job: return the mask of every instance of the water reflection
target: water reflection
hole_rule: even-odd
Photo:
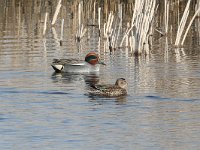
[[[170,9],[173,17],[169,21],[173,28],[170,32],[169,38],[155,34],[152,39],[149,56],[143,57],[136,57],[132,56],[128,47],[118,49],[110,55],[108,45],[104,39],[98,37],[98,28],[89,26],[86,35],[80,43],[76,43],[74,37],[77,27],[77,5],[79,1],[62,1],[63,6],[58,18],[57,24],[52,28],[50,24],[48,25],[45,37],[42,36],[42,32],[44,19],[44,15],[48,10],[49,14],[49,21],[52,18],[57,1],[42,0],[28,1],[17,0],[17,1],[8,0],[0,3],[0,8],[1,12],[0,19],[0,113],[0,149],[98,149],[192,149],[199,149],[200,145],[199,143],[200,135],[199,131],[200,121],[199,115],[200,111],[200,64],[199,60],[200,56],[199,50],[200,18],[195,19],[195,23],[187,39],[184,47],[177,49],[173,48],[175,30],[177,26],[178,10],[172,10],[179,4],[175,3]],[[106,62],[107,66],[102,67],[99,73],[95,74],[52,73],[51,63],[54,58],[71,58],[77,57],[82,58],[89,50],[94,50],[98,51],[102,59]],[[118,77],[123,77],[127,79],[128,83],[128,96],[112,98],[98,97],[88,95],[88,89],[91,84],[97,84],[101,81],[108,83],[113,83]],[[84,1],[84,17],[86,24],[95,23],[97,15],[93,13],[94,0]],[[109,11],[117,12],[119,2],[104,0],[101,5],[108,9],[102,9],[102,22],[107,19]],[[122,26],[124,31],[127,21],[132,17],[133,5],[130,0],[126,2],[122,2],[124,21]],[[66,23],[64,30],[63,45],[60,46],[59,39],[61,34],[60,27],[60,18],[64,18]],[[162,8],[164,1],[160,1],[161,3],[158,8],[158,26],[163,26],[163,9]],[[184,8],[186,1],[181,1],[181,8]],[[97,0],[94,5],[98,6]]]
[[[52,75],[52,79],[54,82],[58,82],[67,83],[65,84],[69,83],[73,83],[82,81],[86,82],[84,83],[89,86],[90,85],[97,84],[99,81],[99,74],[97,73],[68,73],[64,72],[58,73],[54,72]]]
[[[76,83],[80,83],[78,82],[84,81],[85,85],[85,93],[84,95],[88,96],[90,102],[97,103],[101,105],[106,104],[108,102],[115,102],[117,104],[125,104],[127,100],[126,96],[121,96],[113,98],[96,96],[91,96],[93,95],[88,94],[88,90],[89,91],[91,87],[89,86],[96,84],[98,84],[100,80],[99,73],[84,73],[80,74],[74,73],[68,73],[64,72],[58,73],[54,72],[51,77],[54,83],[58,82],[64,84],[70,84],[70,83],[74,84],[75,88],[77,86]]]
[[[127,100],[127,96],[122,96],[111,98],[107,97],[107,98],[97,96],[93,96],[88,94],[85,94],[88,96],[89,100],[89,102],[92,102],[93,104],[100,105],[105,105],[109,103],[113,102],[117,105],[122,105],[126,104]]]

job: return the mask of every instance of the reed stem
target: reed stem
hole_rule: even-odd
[[[99,38],[101,34],[101,29],[100,31],[101,27],[101,25],[100,27],[101,23],[100,20],[101,22],[101,17],[100,19],[101,15],[101,7],[99,7],[98,12],[98,21],[99,33]]]
[[[62,46],[63,37],[64,25],[64,19],[62,19],[61,24],[61,29],[60,42],[60,46]]]
[[[200,11],[200,6],[192,18],[186,30],[182,40],[181,45],[183,45],[186,37],[191,26],[195,18],[198,14]]]
[[[56,10],[54,14],[53,19],[51,24],[54,25],[57,19],[57,17],[59,13],[61,6],[62,6],[61,3],[62,0],[59,0],[58,4],[57,5]]]
[[[47,21],[48,13],[46,12],[45,14],[45,18],[43,31],[43,37],[45,35],[47,27]]]
[[[164,18],[165,26],[165,34],[169,33],[168,32],[168,28],[169,16],[169,1],[167,0],[165,0],[165,11],[164,16],[165,20]]]
[[[189,13],[189,7],[191,0],[189,0],[184,11],[182,18],[180,22],[180,24],[178,28],[177,34],[175,42],[175,46],[178,46],[180,43],[181,37],[183,33],[185,25],[186,25],[186,23]]]

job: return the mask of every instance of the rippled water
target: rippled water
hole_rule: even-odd
[[[184,49],[185,55],[180,50],[180,55],[175,55],[173,47],[168,49],[169,55],[164,55],[164,46],[158,42],[153,47],[151,56],[135,58],[124,49],[122,49],[111,55],[108,52],[100,51],[101,59],[108,65],[101,67],[101,71],[96,74],[55,74],[50,66],[52,59],[61,57],[68,58],[75,57],[83,58],[85,54],[91,50],[97,49],[98,39],[94,37],[79,44],[75,43],[73,38],[68,38],[70,34],[66,34],[63,43],[60,47],[53,34],[50,30],[48,35],[44,38],[33,32],[29,33],[28,27],[22,25],[20,37],[11,23],[4,28],[0,22],[1,29],[0,40],[0,108],[0,149],[71,149],[75,150],[110,149],[116,150],[121,149],[188,149],[199,149],[200,129],[200,64],[199,45],[189,45]],[[87,95],[88,84],[101,82],[106,83],[114,83],[118,77],[124,77],[128,82],[128,95],[123,97],[115,98],[109,98],[91,97]]]

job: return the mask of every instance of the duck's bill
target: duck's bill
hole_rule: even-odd
[[[104,62],[100,61],[99,60],[98,64],[105,65],[106,65]]]

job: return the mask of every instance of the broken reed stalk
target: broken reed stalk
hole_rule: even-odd
[[[165,34],[169,33],[168,32],[168,28],[169,16],[169,0],[165,0],[165,11],[164,15],[165,29]]]
[[[112,29],[112,25],[114,17],[113,12],[110,12],[109,15],[107,23],[104,24],[104,37],[107,38],[109,37],[112,31],[111,31]]]
[[[64,26],[64,19],[62,19],[61,22],[61,35],[60,39],[63,40],[63,36]]]
[[[120,31],[122,27],[122,4],[119,4],[118,7],[119,13],[118,14],[119,20],[120,20],[118,29],[115,41],[114,42],[114,47],[116,50],[117,44],[117,43]]]
[[[56,30],[52,25],[52,30],[54,40],[55,38],[56,45],[59,45],[60,44],[59,41]]]
[[[109,46],[109,48],[110,52],[114,52],[112,51],[116,49],[115,45],[116,37],[116,31],[117,25],[116,21],[114,24],[115,24],[113,28],[113,26],[114,16],[112,10],[109,14],[107,22],[104,24],[104,38],[106,38],[107,42],[107,43]]]
[[[135,25],[135,23],[136,15],[140,13],[141,12],[144,1],[145,0],[141,1],[141,3],[139,2],[138,4],[138,1],[135,1],[135,5],[133,14],[132,17],[131,25],[130,29],[128,25],[127,27],[128,27],[124,35],[120,44],[120,46],[121,48],[125,39],[129,34],[131,30],[132,30]]]
[[[115,44],[114,44],[116,40],[116,32],[117,24],[115,19],[115,24],[114,22],[115,25],[113,26],[115,27],[110,30],[112,31],[109,37],[109,41],[110,49],[111,53],[113,50],[116,50]]]
[[[192,18],[186,30],[182,40],[181,45],[183,45],[186,37],[191,26],[195,18],[198,14],[200,11],[200,6]]]
[[[82,38],[86,32],[87,31],[86,28],[85,29],[82,23],[81,30],[80,38]]]
[[[78,5],[78,33],[79,37],[81,33],[81,6],[82,8],[81,1]]]
[[[94,20],[93,24],[95,24],[96,16],[96,1],[94,1],[93,8],[94,8],[93,13],[93,22]]]
[[[200,1],[197,1],[196,8],[197,11],[200,6]],[[200,12],[199,12],[197,16],[200,16]]]
[[[130,37],[126,36],[125,41],[125,47],[128,47],[129,42],[129,38]],[[131,23],[127,22],[127,29],[130,28],[130,24]]]
[[[200,6],[200,1],[197,1],[197,3],[195,7],[196,7],[196,9],[197,11]],[[196,15],[199,16],[200,16],[200,12]]]
[[[112,26],[114,17],[113,13],[109,24],[108,31],[109,36],[111,33],[112,35],[112,29],[113,31]]]
[[[127,30],[124,35],[121,42],[120,47],[122,46],[124,40],[127,39],[129,39],[128,36],[132,36],[131,40],[132,38],[131,44],[135,43],[135,45],[132,45],[132,52],[133,50],[135,55],[139,55],[142,54],[142,50],[145,50],[145,53],[148,54],[149,52],[150,51],[143,46],[146,44],[148,44],[149,32],[152,25],[152,22],[153,18],[156,8],[156,1],[154,0],[142,0],[140,1],[135,1],[135,6],[133,14],[131,23],[130,28],[128,26]],[[130,31],[132,31],[133,29],[133,33],[134,34],[130,35]],[[125,40],[127,41],[129,40]]]
[[[100,25],[101,21],[100,23],[101,18],[100,20],[101,14],[101,7],[99,7],[98,12],[98,21],[99,33],[99,38],[101,34]]]
[[[64,25],[64,19],[62,19],[61,24],[61,29],[60,42],[60,46],[62,46],[63,38]]]
[[[80,42],[82,37],[83,37],[87,30],[86,31],[86,27],[85,29],[83,25],[81,22],[81,16],[83,4],[83,1],[81,1],[78,5],[78,29],[76,35],[77,36],[75,36],[77,41]]]
[[[43,33],[43,37],[45,35],[47,27],[47,21],[48,13],[46,11],[45,16],[44,24]]]
[[[145,49],[144,48],[144,47],[144,43],[146,47],[147,45],[145,44],[148,44],[149,34],[149,29],[151,28],[152,24],[152,22],[156,6],[156,1],[154,0],[149,0],[147,3],[147,0],[144,6],[146,11],[145,10],[143,22],[141,28],[141,36],[139,40],[140,41],[142,42],[139,42],[138,52],[141,54],[141,50],[143,50],[144,49],[145,51],[146,54],[149,54],[149,49]]]
[[[57,5],[56,10],[54,14],[53,19],[51,24],[54,25],[57,19],[57,17],[59,13],[61,6],[62,6],[61,3],[62,0],[59,0],[58,4]]]
[[[176,38],[175,42],[175,46],[181,45],[180,44],[181,38],[186,24],[189,13],[189,8],[191,0],[189,0],[184,11],[182,18],[179,25]]]

